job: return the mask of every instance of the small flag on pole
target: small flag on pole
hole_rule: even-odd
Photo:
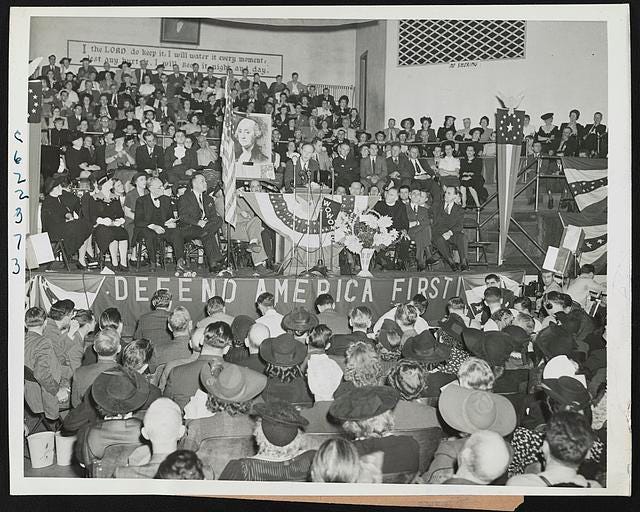
[[[225,210],[224,216],[226,221],[235,228],[236,222],[236,182],[235,153],[234,142],[232,134],[233,130],[233,108],[231,96],[233,77],[231,68],[228,68],[225,86],[225,104],[221,144],[221,150],[223,187]]]
[[[30,80],[28,83],[28,123],[41,123],[42,107],[42,84],[40,80]]]

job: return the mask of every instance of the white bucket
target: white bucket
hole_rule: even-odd
[[[77,436],[63,436],[59,431],[55,435],[56,463],[59,466],[68,466],[72,463],[74,443],[75,443]]]
[[[27,437],[28,444],[31,463],[32,468],[41,468],[49,466],[53,464],[54,456],[54,432],[47,431],[33,434]]]

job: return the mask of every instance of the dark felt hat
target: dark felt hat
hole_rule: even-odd
[[[138,410],[144,405],[148,398],[150,389],[149,383],[144,376],[138,373],[119,366],[114,367],[101,373],[92,384],[91,389],[91,394],[96,404],[102,409],[108,413],[113,414],[124,414]]]
[[[92,62],[92,59],[87,56],[86,56],[82,58],[81,61],[82,62],[86,61],[90,63]]]
[[[244,342],[251,328],[255,323],[255,320],[250,317],[246,315],[237,315],[234,319],[231,325],[231,329],[233,334],[234,339],[238,342]]]
[[[385,136],[384,131],[380,130],[376,132],[375,131],[375,136],[376,138],[378,134],[382,134],[384,138]]]
[[[291,330],[301,332],[306,331],[318,325],[318,319],[316,315],[310,312],[305,307],[297,307],[283,317],[282,322],[282,328],[286,330]]]
[[[439,322],[439,326],[441,331],[445,333],[449,336],[457,340],[462,341],[462,333],[466,327],[465,323],[460,316],[454,313],[455,314],[449,314],[447,318]]]
[[[291,404],[280,400],[263,403],[258,403],[253,405],[252,414],[262,418],[262,430],[268,441],[277,446],[285,446],[292,442],[298,434],[298,430],[306,427],[309,423],[307,419],[300,415],[297,409]]]
[[[469,133],[472,137],[475,132],[480,132],[481,136],[483,132],[483,129],[480,127],[475,127],[471,129]]]
[[[510,335],[499,331],[494,331],[484,332],[477,329],[468,328],[463,331],[462,335],[464,343],[468,350],[474,355],[493,365],[499,366],[505,363],[514,349],[515,344]]]
[[[131,62],[124,60],[118,65],[118,68],[122,69],[125,64],[131,67]]]
[[[406,359],[436,363],[444,361],[448,358],[451,352],[451,346],[438,342],[430,331],[427,329],[418,335],[407,339],[402,349],[402,356]]]
[[[421,117],[420,118],[420,122],[422,125],[425,121],[429,121],[431,125],[432,121],[431,117],[427,116],[423,116]]]
[[[554,324],[550,324],[549,326],[541,330],[534,339],[534,344],[548,359],[560,355],[570,355],[574,349],[574,343],[573,336],[565,329],[561,326]]]
[[[66,61],[70,64],[70,62],[73,60],[68,57],[62,57],[59,61],[60,64],[63,64],[65,60]]]
[[[233,402],[244,402],[252,399],[259,395],[265,388],[267,381],[267,376],[249,368],[225,362],[221,364],[215,361],[208,361],[202,368],[200,372],[200,379],[207,392],[216,398],[224,401]]]
[[[359,131],[357,132],[356,133],[356,138],[360,139],[359,138],[361,134],[365,134],[368,141],[369,140],[370,140],[372,136],[371,133],[364,131]]]
[[[141,171],[139,171],[135,173],[131,180],[131,184],[134,186],[135,186],[138,179],[139,178],[144,176],[145,177],[149,177],[148,173]]]
[[[74,131],[69,133],[68,140],[72,142],[78,139],[84,139],[84,136],[82,132],[78,131]]]
[[[45,193],[48,194],[56,187],[64,182],[68,176],[66,173],[57,173],[46,179],[45,185]]]
[[[395,345],[391,345],[389,341],[389,336],[391,335],[399,339],[402,337],[402,330],[398,324],[393,320],[389,319],[385,319],[382,325],[378,334],[377,340],[380,345],[385,349],[389,351],[395,351],[400,349],[399,344]]]
[[[388,375],[387,380],[388,384],[399,392],[403,400],[413,400],[421,396],[423,391],[427,385],[427,381],[422,367],[419,362],[408,360],[400,360],[396,366],[392,368]]]
[[[438,405],[439,410],[446,423],[460,432],[473,433],[482,430],[490,430],[504,436],[512,432],[516,426],[516,413],[514,407],[508,399],[495,393],[464,388],[455,383],[446,387],[440,395]]]
[[[400,399],[400,393],[396,390],[390,387],[384,386],[366,386],[355,388],[335,399],[329,410],[329,414],[334,418],[340,421],[357,420],[365,420],[379,415],[394,408]]]
[[[112,171],[100,171],[94,174],[94,178],[97,184],[101,186],[114,176],[114,172]]]
[[[401,120],[400,127],[401,125],[402,127],[407,120],[410,124],[410,128],[413,128],[415,125],[415,120],[412,118],[408,117]]]
[[[274,338],[266,339],[260,346],[260,356],[265,362],[280,366],[294,366],[300,364],[305,358],[307,354],[307,346],[299,341],[295,340],[291,334],[286,333]]]
[[[526,347],[531,340],[531,336],[521,327],[516,325],[508,325],[502,329],[502,332],[507,334],[511,337],[513,344],[513,351],[519,351]]]
[[[542,115],[541,114],[541,119],[544,120],[546,120],[551,118],[555,115],[552,113],[546,113]]]
[[[562,376],[556,379],[543,379],[541,387],[547,395],[563,405],[570,406],[583,407],[589,404],[590,400],[589,392],[583,384],[575,378],[567,376]]]

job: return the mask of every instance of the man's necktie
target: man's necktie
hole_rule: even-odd
[[[204,218],[204,208],[201,195],[198,195],[197,198],[198,204],[201,211],[201,218]]]
[[[415,175],[419,174],[416,160],[413,160],[414,173]]]

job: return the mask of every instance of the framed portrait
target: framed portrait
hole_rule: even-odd
[[[272,120],[270,115],[252,113],[248,114],[240,113],[233,113],[233,120],[234,129],[233,133],[236,173],[237,179],[275,179],[275,172],[271,157],[272,151],[271,142]]]
[[[198,45],[200,37],[200,19],[168,18],[161,18],[161,29],[160,42],[188,44]]]

